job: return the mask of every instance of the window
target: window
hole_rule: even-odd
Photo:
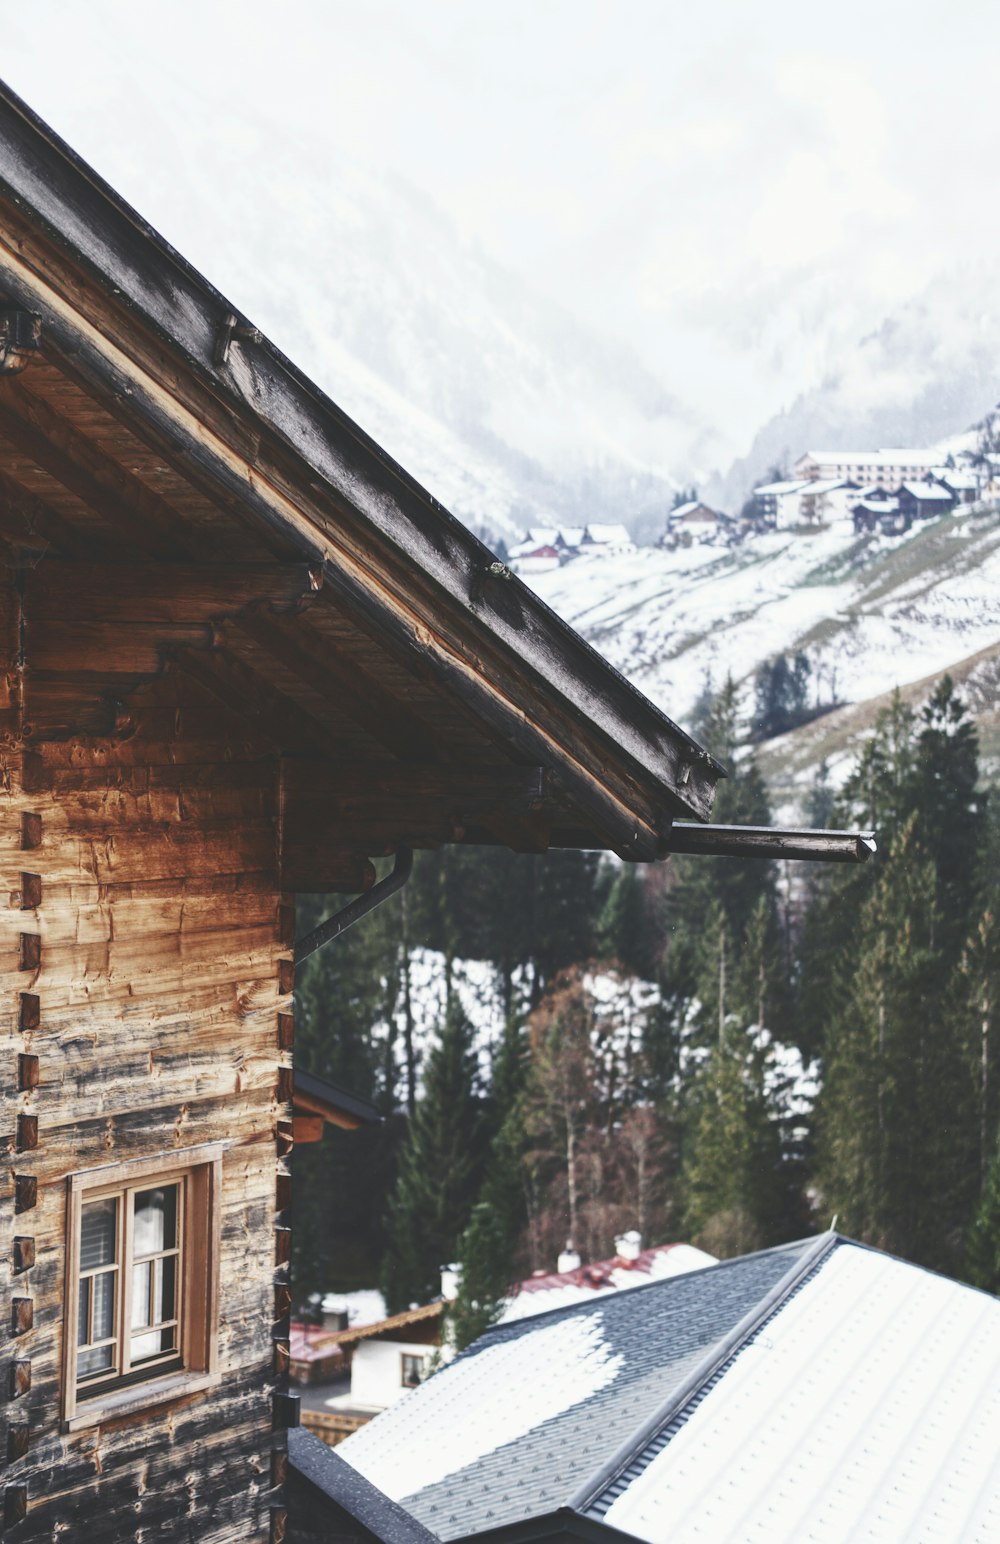
[[[110,1414],[193,1391],[215,1380],[215,1329],[217,1313],[218,1210],[221,1173],[221,1145],[80,1172],[69,1177],[64,1425],[69,1430],[95,1423]]]
[[[424,1378],[427,1357],[423,1355],[401,1353],[401,1382],[403,1387],[410,1388],[416,1387]]]

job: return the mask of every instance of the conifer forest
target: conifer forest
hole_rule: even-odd
[[[455,846],[419,853],[407,888],[307,963],[297,994],[297,1057],[302,1065],[375,1102],[384,1124],[327,1136],[296,1154],[295,1295],[381,1284],[391,1311],[438,1295],[440,1265],[459,1260],[464,1268],[455,1331],[465,1344],[488,1324],[508,1283],[554,1263],[569,1239],[585,1260],[612,1255],[616,1233],[637,1227],[648,1244],[684,1239],[724,1258],[829,1227],[996,1292],[1000,1285],[1000,810],[981,785],[976,727],[947,676],[919,712],[893,699],[839,791],[821,771],[811,792],[807,824],[876,829],[879,856],[862,868],[679,857],[657,866],[627,866],[600,854],[563,851],[539,857]],[[768,824],[772,813],[752,745],[761,732],[739,721],[734,685],[703,698],[693,733],[728,766],[713,816],[723,823]],[[491,988],[492,1028],[484,1046],[455,982],[472,961]],[[414,998],[430,950],[444,981],[431,1031],[421,1028]],[[337,896],[300,897],[300,932],[343,903]]]

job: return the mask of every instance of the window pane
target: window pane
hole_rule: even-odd
[[[113,1347],[109,1345],[79,1353],[78,1361],[78,1375],[81,1379],[99,1372],[110,1370],[113,1366]]]
[[[78,1345],[87,1345],[89,1337],[90,1278],[83,1278],[79,1284],[78,1331]]]
[[[133,1337],[131,1344],[131,1360],[133,1365],[150,1358],[174,1350],[176,1342],[175,1328],[172,1327]]]
[[[154,1299],[154,1322],[161,1323],[176,1317],[176,1299],[175,1288],[177,1260],[175,1256],[169,1256],[159,1262]]]
[[[133,1266],[132,1280],[131,1325],[133,1329],[144,1327],[155,1321],[150,1316],[150,1291],[153,1262],[148,1261]]]
[[[114,1263],[116,1255],[117,1211],[117,1198],[112,1197],[86,1204],[81,1208],[81,1244],[80,1269],[85,1270]]]
[[[176,1244],[177,1185],[137,1193],[134,1202],[133,1254],[136,1258],[174,1248]]]
[[[93,1298],[93,1342],[110,1338],[114,1333],[114,1317],[116,1274],[112,1272],[106,1272],[91,1278]]]

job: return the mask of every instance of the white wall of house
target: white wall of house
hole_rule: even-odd
[[[408,1391],[403,1381],[403,1355],[417,1357],[422,1360],[425,1376],[436,1348],[425,1344],[373,1339],[359,1341],[354,1351],[351,1369],[351,1401],[361,1405],[386,1408]]]

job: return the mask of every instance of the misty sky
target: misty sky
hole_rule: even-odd
[[[725,417],[740,437],[821,377],[866,330],[942,271],[970,284],[969,262],[1000,251],[1000,201],[994,193],[1000,134],[996,103],[1000,8],[991,0],[807,3],[797,0],[595,3],[584,0],[424,0],[284,0],[178,0],[156,7],[131,0],[35,0],[15,7],[7,0],[2,75],[196,263],[202,208],[184,206],[183,122],[193,100],[212,103],[218,132],[200,151],[221,180],[245,150],[233,121],[250,115],[288,146],[308,138],[331,179],[340,165],[387,167],[425,190],[456,221],[459,231],[594,325],[628,342],[707,418]],[[139,123],[156,128],[155,152],[177,183],[169,208],[150,207],[141,170],[125,153]],[[207,275],[225,290],[226,273]]]

